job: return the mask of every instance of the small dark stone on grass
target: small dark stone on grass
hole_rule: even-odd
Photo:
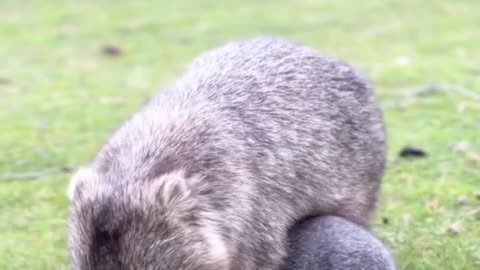
[[[113,57],[117,57],[123,54],[123,50],[117,46],[111,45],[105,45],[102,49],[102,53],[107,56]]]
[[[152,98],[149,96],[145,98],[143,105],[147,105],[151,100]]]
[[[5,78],[0,77],[0,85],[6,85],[11,83],[13,81],[9,80],[11,79]]]
[[[382,217],[382,222],[384,225],[388,225],[390,222],[389,218],[387,217]]]
[[[460,206],[463,206],[468,204],[468,198],[465,196],[461,196],[460,198],[459,196],[458,203]]]
[[[61,169],[61,171],[65,173],[69,173],[73,171],[73,168],[69,166],[63,166],[59,169]]]
[[[406,146],[400,151],[399,156],[402,158],[422,158],[427,156],[427,152],[424,150],[420,148],[411,146]]]

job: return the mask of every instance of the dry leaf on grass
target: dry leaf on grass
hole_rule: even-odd
[[[426,206],[427,210],[431,213],[435,213],[440,211],[438,210],[441,210],[441,205],[439,200],[434,198],[435,199],[431,199],[426,202]]]
[[[475,152],[471,152],[467,154],[467,157],[468,161],[475,165],[476,165],[480,166],[480,154],[479,154]]]
[[[464,229],[462,223],[460,221],[456,221],[450,225],[449,226],[447,230],[448,233],[452,235],[457,235],[463,232]]]
[[[455,152],[464,153],[466,156],[467,160],[471,163],[475,165],[480,166],[480,154],[472,149],[471,145],[467,142],[466,141],[462,141],[453,145],[452,148]]]
[[[409,227],[411,225],[412,221],[412,216],[408,214],[406,214],[402,216],[402,218],[404,226]]]
[[[470,151],[471,147],[469,143],[470,142],[464,141],[460,141],[462,142],[455,143],[452,147],[452,149],[456,152],[462,153],[466,153],[466,152]]]

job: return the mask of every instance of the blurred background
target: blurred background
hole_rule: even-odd
[[[68,269],[65,240],[68,205],[66,188],[71,172],[89,160],[111,133],[150,96],[180,75],[190,61],[200,53],[228,41],[268,34],[293,39],[351,63],[372,79],[385,115],[389,136],[389,162],[378,213],[374,221],[373,231],[394,251],[400,269],[480,269],[480,2],[473,0],[334,1],[322,0],[278,1],[267,0],[183,1],[80,1],[0,0],[0,269]]]

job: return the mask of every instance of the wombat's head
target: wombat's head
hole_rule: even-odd
[[[216,228],[202,212],[201,208],[194,199],[183,175],[179,172],[162,176],[147,183],[142,183],[116,184],[112,181],[107,181],[100,175],[91,169],[81,169],[73,178],[71,192],[71,209],[69,225],[69,250],[73,270],[225,270],[229,268],[226,247]]]

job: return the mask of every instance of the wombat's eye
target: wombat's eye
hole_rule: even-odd
[[[101,243],[118,242],[119,238],[120,238],[120,232],[117,230],[108,231],[104,230],[100,230],[97,232],[96,239],[97,241]]]
[[[118,230],[114,230],[110,231],[100,229],[95,232],[95,236],[93,242],[93,249],[97,251],[94,251],[101,256],[106,256],[105,255],[113,253],[117,253],[119,246],[120,233]]]

